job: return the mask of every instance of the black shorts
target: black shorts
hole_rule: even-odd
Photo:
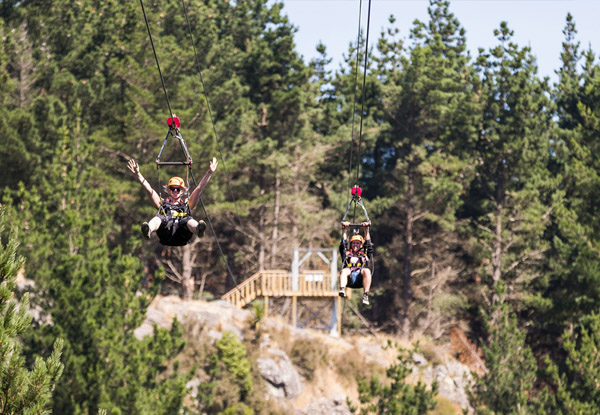
[[[157,215],[161,220],[161,224],[156,232],[161,244],[171,246],[184,246],[189,242],[193,235],[193,233],[188,229],[187,222],[191,219],[191,216],[187,216],[180,218],[169,218],[161,214]]]
[[[361,271],[361,269],[352,270],[348,278],[347,287],[354,288],[362,288],[363,286],[363,277]]]

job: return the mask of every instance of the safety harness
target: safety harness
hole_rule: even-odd
[[[175,203],[168,197],[162,200],[158,213],[163,223],[156,232],[161,244],[172,246],[184,246],[189,242],[193,235],[187,226],[187,222],[191,217],[191,211],[187,199],[180,202]]]

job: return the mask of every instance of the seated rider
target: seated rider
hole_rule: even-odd
[[[135,174],[142,185],[149,193],[153,204],[160,210],[149,222],[144,222],[141,229],[144,238],[150,239],[152,232],[156,232],[162,244],[172,246],[181,246],[186,245],[195,232],[199,237],[203,236],[207,225],[203,220],[198,221],[191,217],[191,212],[197,205],[203,190],[208,183],[218,164],[217,160],[213,157],[208,170],[200,182],[190,195],[189,199],[182,198],[187,190],[184,180],[180,177],[173,177],[168,181],[167,189],[169,196],[163,200],[140,172],[138,163],[134,159],[129,160],[128,167]]]
[[[355,288],[359,288],[363,287],[364,291],[362,302],[368,306],[369,300],[368,296],[372,279],[371,271],[367,265],[372,260],[373,254],[373,247],[371,243],[369,230],[370,226],[370,222],[363,222],[364,237],[359,234],[354,234],[350,240],[350,246],[348,246],[347,235],[347,230],[350,225],[350,222],[342,222],[342,239],[340,243],[339,249],[343,262],[343,266],[340,275],[340,287],[339,296],[346,297],[345,287]]]

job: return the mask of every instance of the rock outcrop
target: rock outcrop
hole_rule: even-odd
[[[397,351],[387,346],[389,338],[363,337],[350,337],[334,338],[322,333],[294,328],[275,318],[262,318],[260,327],[261,333],[260,337],[259,356],[256,360],[256,365],[264,382],[265,399],[276,402],[289,413],[296,415],[350,415],[346,398],[357,401],[357,381],[339,373],[332,361],[343,362],[348,359],[359,359],[367,365],[376,365],[383,369],[396,362]],[[185,301],[176,296],[156,297],[148,311],[146,321],[134,332],[138,339],[151,334],[154,325],[169,329],[175,316],[185,327],[193,328],[184,334],[188,343],[201,340],[217,341],[225,330],[234,333],[240,341],[256,340],[256,335],[251,328],[252,315],[251,311],[238,309],[224,301]],[[457,409],[457,415],[462,413],[461,408],[470,408],[465,389],[472,376],[469,368],[447,356],[440,362],[432,365],[422,354],[414,353],[412,359],[415,369],[415,378],[429,384],[435,380],[439,383],[439,395],[453,403]],[[292,344],[298,341],[322,347],[330,360],[318,374],[308,379],[302,376],[303,371],[296,366],[288,353]],[[189,387],[193,390],[198,380],[191,380]]]

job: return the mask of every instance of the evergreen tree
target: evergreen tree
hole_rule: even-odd
[[[564,364],[556,365],[547,360],[548,367],[547,372],[552,390],[546,412],[564,415],[586,414],[593,415],[600,414],[600,394],[597,387],[600,382],[600,357],[599,353],[600,343],[600,314],[594,312],[582,319],[578,325],[572,330],[564,330],[562,347],[566,356]]]
[[[182,347],[180,327],[175,323],[171,331],[155,329],[154,335],[140,341],[132,333],[142,323],[145,311],[155,292],[140,291],[144,276],[139,259],[123,253],[123,248],[116,239],[118,227],[113,218],[118,207],[118,190],[105,188],[106,176],[94,158],[96,141],[87,135],[87,128],[79,116],[81,108],[75,107],[64,113],[60,140],[54,159],[37,186],[27,192],[21,187],[24,212],[19,214],[20,220],[28,229],[25,245],[30,266],[26,275],[35,281],[38,290],[36,302],[51,318],[54,324],[41,326],[45,336],[32,336],[27,342],[33,350],[47,350],[49,338],[64,338],[64,374],[56,388],[53,403],[53,412],[75,414],[96,413],[103,408],[116,413],[171,414],[180,410],[185,392],[185,376],[178,374],[177,366],[170,368],[168,362]]]
[[[457,255],[458,249],[456,212],[460,205],[460,197],[470,175],[467,146],[474,140],[477,109],[472,84],[473,70],[468,66],[469,57],[466,51],[464,31],[450,10],[447,1],[432,1],[429,8],[430,20],[427,24],[417,21],[411,35],[413,43],[406,57],[392,52],[400,49],[397,43],[380,39],[380,47],[384,53],[379,65],[379,77],[383,83],[380,108],[385,127],[379,134],[373,154],[373,182],[379,182],[381,221],[387,225],[384,231],[381,252],[389,279],[386,283],[386,294],[390,296],[391,307],[387,311],[398,326],[403,336],[408,337],[411,328],[439,335],[444,326],[444,315],[454,314],[462,300],[447,288],[457,276],[461,265]]]
[[[46,359],[37,356],[32,368],[28,369],[25,364],[20,337],[30,326],[32,318],[28,313],[29,305],[29,295],[25,294],[19,301],[15,296],[17,276],[22,270],[24,265],[24,259],[17,254],[18,245],[16,228],[7,229],[7,221],[5,209],[0,210],[0,236],[9,235],[6,242],[0,241],[0,318],[2,322],[0,330],[0,355],[2,359],[0,367],[0,400],[3,414],[50,414],[52,392],[63,370],[61,359],[63,341],[59,339],[55,341],[51,355]]]
[[[486,370],[482,375],[475,374],[475,380],[470,393],[470,401],[474,408],[477,415],[512,414],[524,415],[537,413],[538,403],[534,399],[533,389],[537,376],[537,364],[532,351],[526,344],[526,331],[519,327],[517,318],[506,303],[502,304],[497,303],[494,308],[486,312],[484,318],[486,342],[482,347]]]
[[[226,413],[237,414],[253,413],[248,406],[248,402],[253,389],[250,367],[245,346],[237,338],[232,332],[225,331],[222,338],[215,343],[215,350],[209,357],[207,366],[205,370],[208,376],[208,380],[199,385],[199,408],[202,413],[211,414],[222,414]]]
[[[512,32],[504,21],[495,32],[501,44],[487,54],[481,51],[477,62],[482,78],[483,119],[476,145],[476,174],[468,194],[466,211],[471,223],[470,262],[477,267],[472,271],[483,283],[485,309],[499,311],[495,304],[510,302],[516,311],[531,305],[538,293],[534,289],[542,277],[540,266],[549,244],[542,238],[549,224],[553,183],[548,169],[549,157],[550,103],[547,97],[546,83],[537,78],[535,60],[527,47],[520,49],[511,40]],[[490,324],[495,325],[495,320],[492,314]]]
[[[419,381],[416,385],[406,384],[406,379],[411,372],[409,351],[399,349],[398,363],[391,365],[387,370],[387,381],[382,383],[378,378],[374,377],[368,380],[358,380],[360,406],[353,409],[353,413],[360,409],[359,415],[378,414],[401,415],[424,414],[428,413],[436,407],[435,397],[437,393],[438,386],[436,381],[432,384],[430,389]]]
[[[544,312],[540,319],[540,329],[551,335],[545,342],[551,347],[563,330],[576,324],[580,319],[596,310],[600,294],[598,290],[600,262],[598,251],[600,223],[598,219],[598,209],[593,202],[600,194],[600,177],[598,173],[600,166],[595,156],[599,148],[596,138],[599,130],[600,103],[597,86],[600,81],[600,70],[591,51],[586,52],[582,73],[576,69],[582,58],[576,36],[575,24],[569,14],[564,32],[565,40],[561,57],[564,64],[559,71],[559,81],[554,95],[558,125],[552,139],[553,172],[560,181],[559,191],[556,198],[556,209],[552,212],[553,226],[548,236],[551,243],[548,255],[548,285],[544,296],[547,300],[542,303]]]

